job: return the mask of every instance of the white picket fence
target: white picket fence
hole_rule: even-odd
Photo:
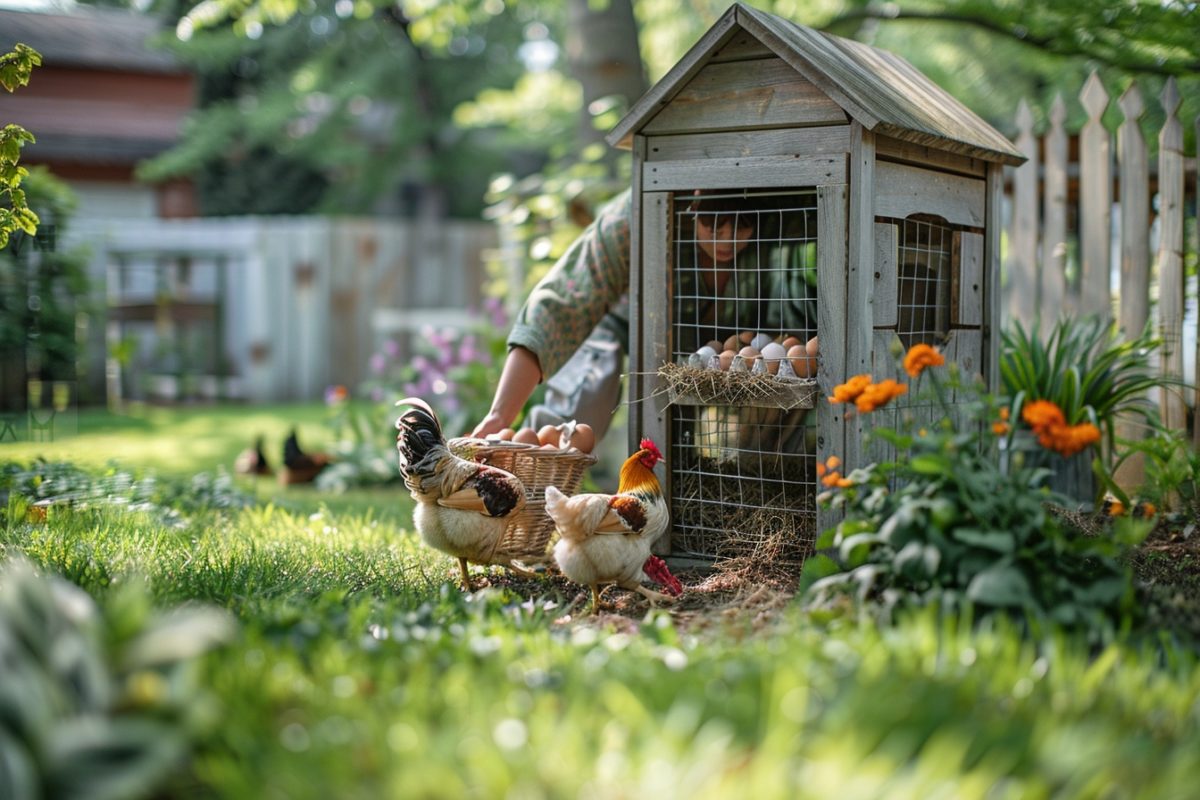
[[[1167,81],[1159,99],[1165,115],[1153,161],[1141,124],[1147,108],[1136,81],[1116,101],[1123,120],[1114,137],[1101,120],[1112,101],[1094,72],[1077,97],[1089,118],[1080,131],[1071,134],[1065,129],[1066,105],[1060,94],[1048,114],[1049,127],[1042,136],[1035,135],[1033,113],[1023,100],[1016,114],[1017,145],[1030,159],[1011,173],[1009,201],[1011,220],[1003,283],[1005,314],[1028,327],[1038,320],[1044,332],[1063,314],[1095,314],[1117,320],[1125,336],[1138,335],[1150,320],[1165,343],[1160,364],[1164,376],[1177,381],[1200,371],[1184,368],[1185,357],[1200,365],[1194,281],[1185,286],[1185,245],[1195,252],[1196,242],[1184,243],[1186,208],[1196,208],[1196,159],[1183,154],[1183,124],[1178,116],[1180,97],[1174,78]],[[1173,429],[1186,430],[1187,405],[1200,406],[1179,389],[1167,389],[1159,393],[1163,421]]]

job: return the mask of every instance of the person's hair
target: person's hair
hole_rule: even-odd
[[[738,229],[755,226],[757,219],[758,200],[729,190],[697,190],[693,194],[687,209],[697,218],[704,215],[706,222],[711,218],[712,227],[719,228],[727,221],[734,221]]]

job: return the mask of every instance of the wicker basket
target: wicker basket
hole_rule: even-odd
[[[551,449],[509,441],[487,440],[459,437],[447,442],[450,448],[456,455],[506,470],[521,480],[526,490],[526,506],[509,523],[504,537],[497,551],[527,564],[541,563],[548,559],[550,541],[555,529],[554,522],[545,512],[545,487],[552,485],[569,495],[577,491],[584,471],[598,460],[596,456],[576,449]]]

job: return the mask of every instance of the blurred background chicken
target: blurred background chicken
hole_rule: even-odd
[[[644,587],[641,582],[643,575],[664,584],[669,592],[677,595],[682,589],[661,560],[651,556],[651,545],[666,529],[669,517],[667,504],[653,469],[662,456],[652,441],[643,439],[639,450],[629,457],[621,467],[617,494],[580,494],[568,497],[552,485],[546,488],[545,509],[555,523],[560,538],[554,549],[555,560],[565,576],[592,589],[592,614],[600,607],[600,585],[610,583],[641,594],[652,602],[668,601],[672,598]]]
[[[525,507],[525,488],[518,478],[507,471],[461,458],[448,450],[437,415],[424,401],[410,396],[395,405],[411,407],[397,421],[401,473],[417,505],[413,517],[414,525],[426,544],[459,559],[463,589],[471,590],[468,563],[503,565],[520,574],[531,575],[513,564],[514,554],[504,551],[504,536],[510,520]]]
[[[272,475],[272,470],[263,451],[264,438],[260,435],[256,438],[253,446],[239,453],[234,462],[234,470],[236,474],[251,475]]]
[[[328,454],[317,452],[307,453],[302,450],[297,439],[296,429],[292,428],[284,443],[282,460],[283,466],[279,476],[280,484],[287,485],[312,482],[322,470],[332,462],[332,458]]]

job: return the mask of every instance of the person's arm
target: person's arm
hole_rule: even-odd
[[[476,426],[471,435],[477,438],[481,438],[510,426],[542,378],[541,368],[537,357],[532,351],[520,346],[515,346],[509,351],[490,411],[486,417]]]
[[[575,352],[610,308],[617,303],[629,285],[629,254],[630,198],[626,192],[607,206],[532,291],[519,313],[508,338],[509,352],[489,414],[476,426],[473,435],[484,436],[509,426],[543,378],[556,372]]]

